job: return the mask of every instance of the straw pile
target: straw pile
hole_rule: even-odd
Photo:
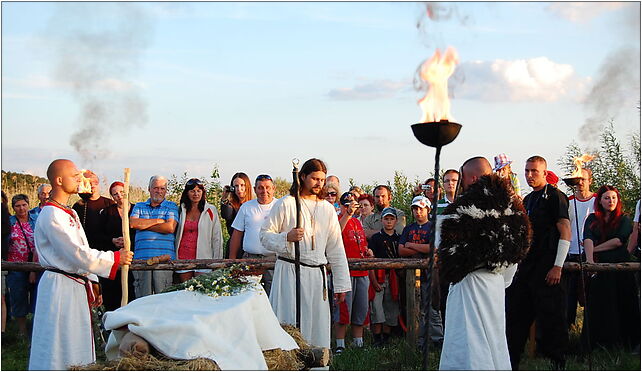
[[[131,354],[117,360],[95,363],[83,366],[74,366],[69,369],[76,371],[119,371],[123,370],[138,371],[146,370],[151,371],[164,371],[171,370],[194,371],[202,371],[204,370],[215,371],[221,370],[214,360],[203,358],[191,360],[181,360],[171,359],[159,353],[153,352],[157,355],[147,354]],[[312,348],[306,342],[297,328],[289,325],[282,325],[282,327],[295,341],[300,349],[298,350],[284,351],[280,349],[262,351],[269,370],[300,370],[305,368],[305,364],[300,357],[300,351]]]

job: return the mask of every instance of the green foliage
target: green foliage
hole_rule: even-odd
[[[37,195],[37,189],[40,184],[47,184],[49,183],[47,179],[39,176],[14,172],[1,171],[1,177],[2,191],[4,191],[9,201],[9,206],[10,208],[11,198],[17,194],[24,194],[28,196],[30,201],[30,207],[34,207],[39,203]]]
[[[611,185],[617,187],[622,197],[624,211],[630,214],[634,213],[636,201],[640,199],[640,137],[639,133],[634,134],[629,144],[630,148],[626,152],[622,150],[620,142],[615,135],[614,123],[610,121],[602,130],[600,137],[600,146],[598,150],[582,149],[573,141],[567,148],[566,152],[558,161],[558,165],[569,174],[575,169],[573,159],[585,153],[595,154],[595,159],[584,166],[593,172],[593,183],[590,190],[595,191],[602,185]]]
[[[401,171],[395,171],[392,186],[392,191],[393,195],[391,205],[395,208],[402,210],[406,215],[407,224],[409,224],[412,219],[411,203],[414,196],[413,193],[414,185],[409,182],[407,177]]]
[[[391,206],[401,210],[406,214],[406,218],[407,224],[412,223],[413,219],[410,205],[416,192],[416,188],[421,182],[417,177],[412,183],[402,171],[395,171],[392,183],[388,181],[384,184],[391,188],[392,192],[392,197]],[[367,194],[374,195],[374,188],[381,183],[374,181],[370,184],[363,184],[359,187]],[[355,185],[353,180],[351,177],[349,180],[351,186]]]
[[[274,182],[275,188],[275,192],[274,197],[278,199],[288,194],[289,194],[289,190],[292,182],[285,179],[283,178],[277,177],[273,180]]]

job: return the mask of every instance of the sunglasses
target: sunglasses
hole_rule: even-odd
[[[196,178],[191,178],[193,179],[188,180],[186,184],[186,186],[201,185],[202,187],[203,183],[203,182]]]
[[[328,192],[328,194],[326,195],[331,196],[336,196],[337,194],[337,192]]]
[[[257,177],[255,181],[256,182],[267,180],[272,181],[273,179],[272,180],[271,176],[263,174],[258,176]]]

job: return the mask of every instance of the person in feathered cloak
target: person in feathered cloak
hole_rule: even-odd
[[[437,241],[439,256],[439,269],[444,279],[451,283],[447,300],[445,332],[440,364],[441,370],[510,370],[511,366],[505,331],[505,288],[510,285],[518,263],[525,257],[528,252],[531,234],[530,224],[520,198],[514,192],[509,182],[492,173],[489,162],[485,158],[477,157],[468,160],[462,167],[462,178],[463,194],[445,209],[442,217],[438,220]]]

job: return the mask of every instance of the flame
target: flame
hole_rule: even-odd
[[[90,178],[85,177],[85,173],[88,171],[84,169],[80,171],[81,178],[81,182],[79,184],[78,188],[78,192],[79,194],[86,193],[92,193],[92,189],[91,182]]]
[[[575,171],[571,174],[571,178],[582,177],[582,164],[590,161],[594,159],[594,156],[587,154],[583,154],[583,155],[579,157],[575,157],[573,161],[574,161],[576,167]]]
[[[424,62],[420,68],[420,76],[422,80],[428,83],[426,95],[418,102],[423,112],[422,118],[420,122],[436,122],[442,120],[453,121],[450,111],[450,102],[448,96],[448,79],[454,72],[459,60],[458,54],[454,48],[448,47],[442,56],[438,48],[432,57]]]

